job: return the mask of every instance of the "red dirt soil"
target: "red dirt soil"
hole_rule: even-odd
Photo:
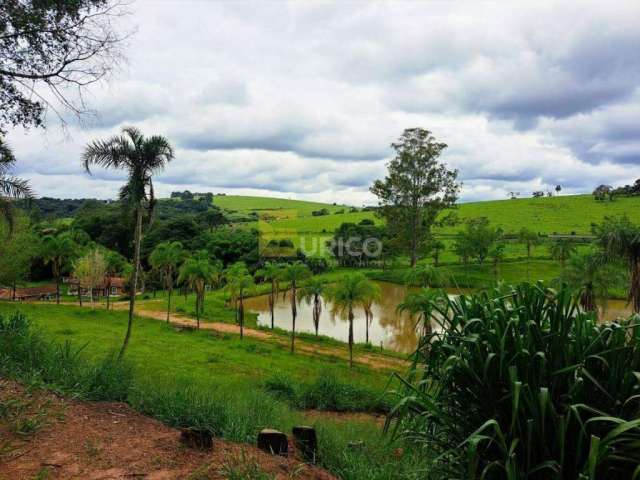
[[[189,479],[197,480],[212,479],[226,479],[233,473],[244,472],[248,479],[251,472],[260,471],[267,474],[266,479],[335,480],[333,476],[319,468],[303,464],[291,455],[287,458],[268,455],[252,446],[234,443],[215,438],[213,449],[207,452],[187,448],[181,444],[179,431],[138,413],[122,403],[94,403],[71,400],[40,390],[31,393],[17,383],[0,379],[0,408],[0,433],[0,480],[51,479],[113,480],[142,478],[150,480]],[[30,434],[25,432],[25,419],[40,427]]]

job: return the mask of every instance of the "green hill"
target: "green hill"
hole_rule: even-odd
[[[464,220],[484,216],[507,232],[515,232],[524,227],[546,234],[560,233],[567,234],[589,234],[593,223],[600,222],[606,216],[627,214],[634,222],[640,222],[640,197],[620,197],[611,202],[607,201],[595,201],[591,195],[577,195],[546,198],[534,198],[511,200],[485,201],[459,204],[455,211],[460,220]],[[257,212],[261,220],[268,222],[276,230],[288,230],[303,233],[330,233],[343,222],[358,222],[366,218],[379,221],[371,211],[350,212],[350,207],[346,206],[275,198],[239,196],[215,196],[214,203],[222,208],[236,210],[242,212]],[[330,215],[313,216],[312,212],[323,208],[329,209]],[[439,233],[454,233],[461,225],[439,229]]]
[[[593,223],[601,222],[604,217],[627,214],[633,221],[640,223],[640,197],[620,197],[612,201],[595,201],[591,195],[576,195],[545,198],[535,198],[476,202],[459,204],[455,210],[460,221],[457,225],[436,229],[435,233],[444,237],[447,247],[442,260],[451,261],[456,259],[449,247],[452,241],[449,237],[462,227],[464,220],[486,216],[493,225],[500,226],[506,233],[515,233],[524,226],[542,234],[571,234],[582,235],[589,234]],[[364,219],[373,219],[377,224],[382,221],[371,211],[352,211],[351,207],[303,201],[263,197],[231,196],[215,196],[214,203],[222,208],[244,212],[256,212],[260,220],[250,224],[263,232],[265,239],[290,238],[296,246],[302,245],[309,249],[313,240],[318,246],[323,244],[343,221],[357,223]],[[508,258],[524,256],[524,246],[510,243],[507,250]],[[329,214],[315,217],[312,212],[327,208]],[[538,248],[537,256],[546,255],[546,249]]]

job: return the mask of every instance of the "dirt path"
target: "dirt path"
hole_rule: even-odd
[[[0,406],[5,406],[0,413],[0,480],[50,479],[115,480],[138,478],[153,480],[192,479],[260,478],[312,480],[337,480],[333,476],[318,468],[302,464],[291,455],[287,458],[268,455],[254,447],[214,439],[213,450],[206,452],[185,447],[180,441],[180,432],[134,411],[126,405],[118,403],[90,403],[66,399],[45,391],[27,391],[18,384],[0,379]],[[264,472],[259,478],[255,472]],[[24,425],[31,425],[28,431]]]
[[[356,363],[362,363],[374,368],[379,368],[391,370],[405,370],[410,363],[402,359],[367,353],[358,353],[353,356]],[[309,344],[303,340],[297,340],[296,345],[296,351],[310,354],[334,356],[348,361],[348,350],[346,346],[342,348],[333,346],[325,346]],[[278,342],[284,345],[289,345],[289,340],[278,335],[262,330],[244,327],[244,336],[258,339]],[[200,329],[210,330],[222,333],[240,334],[240,327],[233,324],[220,322],[200,321]],[[173,313],[170,320],[173,325],[192,328],[198,326],[196,321],[183,315]],[[136,309],[136,315],[143,317],[162,321],[166,321],[166,311],[159,311]],[[125,302],[117,302],[112,304],[114,310],[126,310],[130,306]]]

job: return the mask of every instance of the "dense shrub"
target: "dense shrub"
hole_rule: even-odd
[[[553,291],[541,285],[524,284],[517,287],[450,299],[445,295],[435,298],[424,312],[442,327],[421,339],[411,374],[403,380],[400,400],[392,411],[390,427],[398,434],[422,445],[440,456],[434,466],[437,478],[538,479],[581,479],[636,478],[640,473],[640,327],[637,317],[619,323],[599,324],[594,314],[580,312],[577,301],[567,290]]]

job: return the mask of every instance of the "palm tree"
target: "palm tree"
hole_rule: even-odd
[[[380,299],[380,288],[375,284],[371,283],[371,290],[367,296],[363,300],[363,307],[365,315],[366,329],[366,343],[369,344],[369,328],[373,320],[373,305],[376,301]]]
[[[240,328],[240,338],[243,339],[244,323],[244,304],[243,302],[246,295],[255,285],[253,277],[250,274],[244,262],[237,262],[227,270],[226,278],[229,291],[234,295],[237,300],[237,311]]]
[[[445,248],[445,244],[442,242],[438,240],[434,240],[430,245],[433,261],[434,259],[434,266],[437,267],[439,266],[439,260],[441,253]]]
[[[589,251],[575,254],[569,258],[567,267],[560,276],[560,281],[578,292],[581,306],[586,311],[597,311],[598,302],[605,310],[610,288],[623,281],[623,276],[617,265],[608,263],[606,257],[597,251]]]
[[[9,234],[13,232],[14,218],[11,200],[16,199],[25,198],[29,199],[33,197],[33,193],[27,181],[10,175],[10,172],[14,167],[16,160],[12,151],[3,139],[0,137],[0,216],[5,218],[9,227]]]
[[[433,266],[425,264],[418,264],[405,275],[405,282],[409,285],[418,285],[425,288],[431,287],[433,283],[438,281],[440,279],[440,275],[436,268]]]
[[[606,218],[602,225],[594,227],[594,233],[598,236],[598,241],[608,259],[620,259],[626,263],[629,275],[628,300],[632,305],[633,311],[640,314],[640,227],[630,222],[627,216],[617,218]]]
[[[149,261],[152,267],[160,273],[164,287],[167,291],[168,300],[167,301],[167,311],[166,322],[170,324],[171,297],[174,285],[174,279],[178,266],[185,257],[185,252],[181,242],[175,241],[173,242],[165,242],[158,244],[149,257]]]
[[[315,331],[315,335],[318,336],[319,324],[320,318],[322,311],[322,295],[324,294],[326,287],[326,282],[316,277],[312,277],[304,283],[300,293],[300,299],[305,301],[308,305],[313,304],[312,310],[312,314]]]
[[[348,341],[349,347],[350,367],[353,367],[353,342],[354,344],[353,332],[354,310],[358,307],[363,307],[369,298],[374,294],[376,286],[361,273],[348,274],[339,279],[328,292],[329,297],[333,303],[333,314],[347,314],[349,325],[349,332]]]
[[[120,198],[134,208],[136,216],[136,223],[134,241],[133,278],[131,288],[128,323],[125,338],[118,359],[124,355],[131,336],[136,295],[140,273],[140,248],[143,231],[143,211],[146,207],[151,218],[155,204],[152,176],[163,169],[174,157],[173,149],[166,137],[158,136],[145,137],[136,127],[125,127],[120,135],[114,136],[106,140],[94,141],[87,146],[83,155],[83,164],[87,172],[91,173],[90,166],[127,171],[129,181],[120,189]]]
[[[408,313],[413,317],[417,316],[417,320],[416,326],[422,323],[423,332],[423,336],[427,337],[432,334],[432,327],[431,323],[436,304],[443,294],[441,290],[423,289],[418,292],[411,292],[406,295],[404,301],[397,306],[398,313]]]
[[[292,328],[291,335],[291,353],[294,353],[295,347],[295,332],[297,312],[297,290],[300,283],[305,279],[311,276],[311,272],[305,264],[299,261],[297,261],[284,267],[281,279],[289,283],[289,289],[291,293]]]
[[[187,285],[195,291],[196,297],[196,311],[197,329],[200,330],[200,319],[201,315],[204,311],[204,303],[207,284],[213,281],[215,274],[215,266],[210,262],[207,250],[198,251],[193,257],[186,259],[180,268],[179,272],[178,283],[182,283]]]
[[[525,227],[523,227],[518,234],[519,241],[526,246],[527,256],[527,279],[530,280],[530,260],[533,247],[540,244],[540,239],[538,234],[532,231]]]
[[[41,246],[41,255],[45,264],[50,264],[56,284],[56,303],[60,304],[60,283],[62,274],[65,268],[77,252],[77,245],[68,234],[63,234],[56,236],[48,235],[43,238]]]
[[[282,266],[274,262],[267,262],[262,269],[257,270],[255,276],[271,283],[271,288],[268,299],[271,318],[271,328],[274,329],[274,310],[277,299],[279,288],[279,280],[282,273]]]
[[[559,238],[552,243],[549,248],[550,252],[552,258],[560,261],[562,269],[564,270],[566,262],[576,251],[575,243],[568,239],[564,238]]]

